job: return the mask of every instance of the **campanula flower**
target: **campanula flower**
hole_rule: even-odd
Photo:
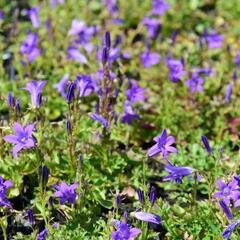
[[[203,92],[203,88],[202,84],[206,81],[204,79],[196,74],[192,74],[191,78],[185,81],[185,86],[186,84],[189,88],[191,93],[193,93],[197,91],[198,92]]]
[[[79,94],[80,98],[83,97],[88,96],[94,91],[95,87],[95,83],[92,79],[90,75],[88,75],[80,74],[79,76],[78,74],[76,81],[75,79],[75,84]]]
[[[39,28],[40,24],[39,20],[39,16],[38,11],[39,11],[37,7],[35,7],[31,9],[28,11],[28,14],[30,18],[32,25],[34,28]]]
[[[111,234],[111,239],[118,240],[134,240],[141,232],[141,230],[137,228],[131,228],[125,221],[121,221],[117,230],[112,233]]]
[[[144,68],[148,68],[159,63],[160,61],[160,55],[156,52],[152,52],[152,53],[148,50],[144,52],[141,55],[141,60],[144,67]]]
[[[128,123],[129,125],[133,123],[131,122],[135,119],[139,119],[140,118],[139,115],[134,112],[131,105],[129,101],[125,101],[124,108],[124,110],[121,121],[123,122],[121,123]]]
[[[165,12],[169,9],[170,5],[171,4],[169,4],[163,0],[152,0],[152,14],[156,14],[161,16],[164,15]]]
[[[81,53],[80,52],[77,47],[70,46],[69,48],[68,46],[68,54],[67,58],[70,59],[78,61],[81,64],[86,64],[88,61],[86,57],[86,56]]]
[[[153,39],[154,38],[155,38],[160,31],[161,30],[161,26],[159,20],[160,19],[145,17],[142,22],[143,25],[147,27],[149,37]]]
[[[64,4],[65,0],[51,0],[51,7],[54,8],[59,4]]]
[[[29,222],[32,226],[34,223],[34,217],[32,209],[30,209],[27,211],[28,219]]]
[[[14,106],[14,99],[11,92],[8,92],[7,103],[10,109],[12,109]]]
[[[33,130],[34,128],[34,124],[29,124],[24,127],[20,124],[17,122],[15,122],[13,126],[13,129],[15,133],[15,135],[8,135],[3,138],[5,141],[10,143],[15,144],[15,145],[12,150],[14,158],[15,158],[18,156],[18,152],[22,150],[23,149],[28,149],[34,147],[36,142],[35,138],[32,135]]]
[[[65,74],[58,83],[54,84],[53,83],[53,88],[56,88],[61,95],[62,97],[66,97],[66,87],[69,79],[69,75],[67,74]]]
[[[31,100],[32,106],[39,108],[41,103],[41,92],[45,85],[46,85],[47,81],[39,81],[33,80],[27,84],[25,88],[22,88],[22,90],[26,90],[30,93],[31,97]]]
[[[210,155],[212,155],[213,152],[211,147],[210,146],[210,145],[206,136],[203,135],[201,138],[202,142],[203,142],[204,146],[209,154]]]
[[[230,224],[228,226],[222,234],[222,237],[228,239],[229,239],[234,229],[239,226],[240,222],[240,220],[235,221],[237,222],[233,222]]]
[[[139,188],[137,189],[137,193],[139,201],[139,202],[143,204],[144,202],[144,195],[143,191]]]
[[[76,87],[74,82],[71,82],[68,87],[68,88],[66,96],[66,100],[69,105],[71,103],[75,96],[74,92],[75,88]]]
[[[139,220],[146,222],[148,222],[156,224],[161,224],[161,217],[155,214],[153,214],[145,212],[137,212],[134,214],[135,218],[137,218]]]
[[[216,33],[218,32],[214,31],[213,31],[209,33],[210,32],[206,31],[205,30],[204,37],[209,49],[220,48],[222,47],[222,43],[224,38],[222,35]]]
[[[221,207],[226,215],[228,219],[233,219],[233,216],[229,208],[224,201],[225,200],[220,200],[219,203]]]
[[[188,175],[192,174],[193,170],[192,168],[183,166],[175,166],[171,164],[163,168],[168,172],[169,172],[169,175],[164,177],[163,180],[164,181],[173,180],[177,183],[180,184],[182,183],[182,179],[184,176],[188,176]]]
[[[132,103],[141,102],[141,101],[143,102],[145,101],[145,97],[144,95],[145,89],[140,87],[139,86],[137,82],[138,81],[131,81],[131,88],[127,90],[126,91],[126,95],[128,100]]]
[[[34,61],[36,57],[38,57],[40,55],[40,51],[37,47],[38,37],[37,33],[28,33],[27,35],[27,39],[23,42],[20,49],[20,53],[27,56],[27,58],[30,63]]]
[[[48,237],[49,236],[49,232],[47,228],[44,228],[37,236],[37,240],[45,240],[47,236]],[[51,227],[55,229],[56,227],[57,229],[58,224],[56,223],[52,224]]]
[[[234,61],[234,64],[240,66],[240,53],[238,53]]]
[[[180,80],[182,80],[180,79],[186,75],[186,70],[185,72],[184,67],[182,61],[173,59],[168,59],[167,61],[167,65],[169,69],[169,77],[171,81],[175,83],[176,82]]]
[[[0,206],[4,206],[11,207],[11,205],[6,195],[7,195],[7,190],[8,188],[12,188],[13,186],[13,182],[10,180],[3,181],[5,180],[0,176]]]
[[[68,185],[67,183],[63,181],[60,185],[55,184],[53,187],[56,191],[57,190],[54,194],[54,197],[56,197],[60,198],[60,203],[61,205],[67,202],[70,204],[75,204],[77,195],[76,190],[78,188],[79,184],[77,183],[73,183],[72,185]]]
[[[232,84],[231,83],[227,85],[226,89],[226,93],[225,98],[226,102],[229,102],[231,97],[232,91]]]
[[[97,114],[91,114],[91,118],[99,122],[103,125],[105,129],[108,128],[109,125],[107,120],[99,115]]]
[[[220,191],[216,192],[213,196],[216,198],[220,198],[224,201],[226,205],[228,205],[230,204],[230,200],[236,201],[240,199],[240,193],[237,189],[238,185],[238,181],[234,179],[229,183],[227,184],[219,179],[218,178],[217,183],[218,187]],[[234,206],[237,207],[236,202]]]
[[[165,129],[164,129],[161,134],[161,135],[154,138],[154,140],[156,143],[155,145],[151,147],[148,151],[148,156],[151,157],[152,157],[160,153],[162,153],[163,157],[167,157],[168,153],[171,152],[177,153],[177,149],[175,147],[171,146],[175,141],[175,138],[172,136],[168,136],[167,138],[167,133]]]

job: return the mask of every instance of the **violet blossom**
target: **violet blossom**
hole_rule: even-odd
[[[227,184],[220,179],[218,179],[217,182],[218,187],[220,191],[216,192],[213,196],[216,198],[221,198],[227,206],[228,205],[230,204],[230,200],[237,201],[236,203],[235,201],[234,207],[236,207],[240,206],[240,204],[238,200],[240,199],[240,193],[237,189],[238,185],[238,181],[234,179],[229,183]]]
[[[0,177],[0,206],[4,206],[12,208],[11,207],[11,205],[9,199],[8,201],[6,194],[7,196],[7,189],[12,188],[13,186],[13,182],[10,180],[6,180],[5,182],[1,175]]]
[[[197,91],[198,92],[203,92],[203,89],[202,84],[203,84],[205,80],[201,77],[196,74],[192,74],[191,78],[185,81],[185,86],[186,84],[189,88],[191,93],[193,93]]]
[[[146,25],[146,29],[147,27],[149,37],[153,39],[154,38],[155,38],[160,31],[161,30],[161,26],[159,20],[159,19],[152,18],[146,17],[145,17],[142,22],[145,27]]]
[[[233,219],[233,216],[229,208],[225,202],[223,201],[225,200],[221,200],[220,199],[219,204],[223,210],[226,215],[228,219]]]
[[[45,85],[46,85],[47,81],[39,81],[33,80],[27,84],[25,88],[22,88],[22,90],[26,90],[30,93],[31,97],[31,102],[33,107],[35,107],[39,108],[41,103],[41,92]]]
[[[231,97],[232,91],[232,84],[231,83],[227,85],[226,89],[226,93],[225,98],[226,102],[229,102]]]
[[[77,195],[76,190],[77,189],[79,185],[78,183],[74,183],[70,185],[69,186],[66,182],[62,181],[60,185],[54,184],[53,187],[56,191],[57,190],[54,194],[54,197],[56,197],[60,198],[60,203],[61,205],[67,202],[70,204],[75,204]]]
[[[107,129],[109,125],[108,121],[104,118],[97,114],[91,114],[91,118],[97,121],[103,125],[105,129]]]
[[[173,59],[168,59],[167,61],[167,65],[169,69],[169,77],[171,81],[175,83],[179,81],[179,80],[186,75],[186,70],[185,72],[184,67],[182,61]]]
[[[40,51],[37,47],[38,37],[37,33],[28,33],[27,35],[27,39],[23,42],[20,49],[20,53],[27,56],[27,58],[29,62],[33,62],[37,56],[38,57],[40,55]]]
[[[222,237],[228,239],[229,239],[234,229],[240,225],[240,220],[238,220],[235,222],[230,223],[223,233],[222,232]]]
[[[160,55],[156,52],[151,52],[148,50],[147,50],[141,54],[141,60],[144,67],[144,68],[148,68],[159,63],[160,61]]]
[[[134,80],[135,81],[131,81],[131,88],[127,90],[126,91],[126,95],[128,100],[132,103],[140,102],[144,102],[145,101],[145,97],[144,95],[145,89],[140,87],[139,88],[138,82]]]
[[[156,143],[155,145],[151,147],[148,151],[148,156],[151,157],[152,157],[160,153],[162,153],[162,154],[164,158],[167,157],[169,152],[177,153],[177,149],[175,147],[171,146],[175,142],[175,138],[172,136],[168,136],[167,138],[167,133],[165,129],[164,129],[161,134],[161,135],[154,138],[154,140]]]
[[[137,218],[139,220],[146,222],[157,224],[161,224],[161,217],[155,214],[153,214],[145,212],[137,212],[134,214],[135,218]]]
[[[163,0],[152,0],[152,14],[156,14],[161,16],[164,15],[165,12],[169,9],[170,5],[171,4],[169,4]]]
[[[34,137],[33,138],[32,133],[34,129],[34,124],[29,124],[23,127],[20,123],[16,122],[15,122],[13,126],[13,129],[15,133],[15,135],[7,135],[3,138],[5,141],[10,143],[15,144],[15,145],[12,150],[14,158],[17,158],[18,154],[18,152],[22,150],[23,149],[29,149],[35,146],[36,141]]]
[[[65,1],[66,0],[51,0],[51,7],[54,8],[59,4],[62,4],[63,5]]]
[[[68,54],[67,58],[70,59],[78,61],[81,64],[86,64],[88,61],[86,57],[86,56],[81,53],[80,52],[77,47],[69,46],[67,52],[68,50]]]
[[[222,43],[224,38],[222,35],[216,33],[218,32],[214,31],[213,31],[209,33],[210,32],[206,31],[205,30],[204,37],[209,49],[220,48],[222,47]]]
[[[169,175],[164,177],[163,180],[164,181],[173,180],[177,183],[180,184],[182,183],[182,179],[184,176],[188,176],[188,175],[192,174],[193,170],[192,168],[183,166],[176,166],[172,165],[169,161],[170,164],[164,168],[168,173],[169,171]]]
[[[92,79],[90,75],[87,75],[81,74],[79,75],[78,75],[76,80],[75,81],[76,88],[78,91],[80,99],[82,97],[89,96],[95,89],[95,83]]]
[[[134,240],[141,232],[141,230],[137,228],[131,228],[125,221],[121,221],[117,230],[111,233],[111,239],[118,240]]]
[[[133,123],[131,122],[135,119],[139,119],[140,117],[139,115],[134,112],[131,105],[129,101],[125,101],[124,108],[124,110],[121,121],[123,122],[121,123],[128,123],[129,125]]]
[[[67,74],[65,74],[58,83],[54,84],[53,83],[53,88],[56,88],[61,95],[62,97],[66,97],[66,87],[69,79],[69,75]]]
[[[32,24],[34,28],[39,28],[40,24],[38,11],[39,11],[37,7],[35,7],[33,8],[28,11],[28,14],[30,18]]]
[[[240,66],[240,53],[238,53],[234,61],[234,64],[238,66]]]

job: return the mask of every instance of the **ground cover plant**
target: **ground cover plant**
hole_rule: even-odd
[[[240,125],[239,71],[240,65],[240,0],[131,0],[127,1],[107,0],[2,0],[0,4],[0,125],[0,239],[71,239],[158,240],[239,239],[240,215],[239,129]]]

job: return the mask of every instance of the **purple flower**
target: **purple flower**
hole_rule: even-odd
[[[117,1],[115,0],[105,0],[105,4],[107,8],[109,13],[111,14],[109,15],[114,15],[118,14],[118,12]]]
[[[134,214],[135,218],[138,218],[136,219],[141,220],[145,222],[148,222],[156,224],[161,224],[161,217],[155,214],[153,214],[145,212],[137,212]]]
[[[58,190],[54,193],[54,197],[59,197],[60,199],[60,203],[61,205],[67,202],[70,204],[75,204],[77,195],[76,190],[79,185],[78,183],[74,183],[71,185],[69,185],[65,182],[61,182],[61,184],[59,186],[56,184],[53,186],[55,190]]]
[[[240,53],[238,53],[234,61],[234,64],[240,66]]]
[[[5,15],[3,11],[1,9],[0,11],[0,20],[3,20],[4,19],[4,15]]]
[[[97,114],[91,114],[91,118],[99,122],[103,125],[105,129],[108,128],[109,125],[107,120],[99,115]]]
[[[30,93],[31,97],[32,106],[39,108],[41,103],[41,92],[44,86],[46,85],[47,81],[40,81],[32,80],[31,82],[27,83],[26,88],[23,88],[23,90],[27,90]]]
[[[77,60],[81,65],[82,63],[85,64],[88,62],[86,57],[81,53],[79,52],[78,48],[71,46],[69,47],[68,48],[68,58],[67,56],[68,59]]]
[[[222,35],[217,34],[217,32],[213,31],[210,33],[207,31],[205,31],[204,37],[209,49],[217,48],[221,48],[222,46],[223,39],[224,39]]]
[[[11,205],[9,201],[6,196],[7,194],[7,190],[8,188],[12,188],[13,186],[13,182],[10,180],[3,181],[5,180],[0,176],[0,206],[4,206],[11,207]]]
[[[134,113],[134,112],[131,105],[129,101],[125,101],[124,108],[124,110],[121,121],[123,122],[121,123],[128,123],[129,125],[133,123],[131,122],[135,119],[139,119],[140,118],[138,114]]]
[[[154,138],[154,140],[156,143],[155,145],[151,147],[148,151],[148,156],[151,157],[152,157],[162,152],[162,154],[164,158],[167,157],[169,152],[172,152],[177,153],[177,149],[175,147],[171,146],[175,141],[175,138],[172,136],[168,136],[167,138],[167,133],[165,129],[164,129],[161,134],[161,135]]]
[[[37,33],[28,33],[27,35],[27,39],[23,42],[20,49],[20,53],[26,55],[28,59],[29,62],[33,62],[37,56],[38,57],[40,55],[40,51],[37,47],[38,37]]]
[[[173,59],[169,59],[168,58],[167,63],[169,70],[169,77],[171,81],[175,83],[176,82],[180,80],[181,78],[185,76],[186,72],[184,69],[182,61]]]
[[[116,47],[117,48],[111,48],[110,50],[106,47],[104,47],[102,52],[100,51],[97,52],[97,57],[98,61],[101,61],[105,63],[109,61],[111,63],[115,62],[120,56],[120,48]]]
[[[230,204],[230,200],[236,201],[236,200],[240,199],[240,193],[237,189],[238,183],[238,181],[234,179],[228,184],[225,183],[219,179],[217,180],[217,184],[218,186],[220,191],[216,192],[213,196],[216,198],[220,198],[224,201],[226,205],[228,205]],[[236,208],[239,204],[237,202],[234,205]]]
[[[64,4],[65,0],[51,0],[51,7],[54,8],[59,4]]]
[[[191,78],[185,81],[185,86],[186,84],[189,88],[191,93],[192,93],[196,92],[194,91],[203,92],[203,88],[202,85],[203,84],[205,80],[201,77],[196,74],[192,74]]]
[[[15,106],[18,114],[19,113],[21,112],[20,100],[18,97],[15,102]]]
[[[202,142],[203,142],[204,146],[209,154],[210,155],[212,155],[212,149],[209,144],[207,137],[203,135],[201,138]]]
[[[152,0],[152,14],[157,14],[161,16],[164,15],[165,12],[169,9],[170,5],[166,2],[163,0]]]
[[[69,79],[69,75],[67,74],[65,74],[57,84],[53,84],[53,88],[56,88],[61,95],[62,97],[66,97],[66,87]]]
[[[77,89],[79,93],[79,96],[82,97],[88,96],[94,91],[95,87],[94,88],[94,83],[90,75],[88,75],[80,74],[79,76],[78,74],[76,81],[75,79],[75,84]]]
[[[32,226],[34,223],[34,217],[32,209],[30,209],[27,211],[28,219],[29,222]]]
[[[229,239],[234,229],[240,224],[240,220],[235,221],[237,222],[232,222],[225,230],[222,234],[222,237],[225,238]]]
[[[192,168],[183,166],[175,166],[171,164],[170,164],[164,168],[168,173],[169,171],[169,175],[164,177],[162,181],[175,180],[176,183],[180,184],[182,183],[182,179],[184,176],[188,176],[188,175],[192,174],[193,170]]]
[[[149,37],[153,39],[154,38],[155,38],[160,31],[161,30],[161,26],[159,20],[160,19],[148,18],[150,17],[145,17],[142,22],[147,28],[148,29],[148,33]]]
[[[117,230],[111,234],[111,239],[118,240],[134,240],[141,232],[141,230],[137,228],[131,228],[125,221],[121,221],[119,226]]]
[[[144,195],[143,191],[139,188],[138,187],[137,192],[138,198],[141,204],[142,203],[143,205],[144,201]]]
[[[40,25],[38,13],[38,8],[35,7],[33,8],[28,11],[28,15],[29,15],[31,21],[34,28],[39,28]]]
[[[221,207],[225,213],[228,219],[233,219],[233,216],[230,210],[226,204],[223,200],[220,200],[219,203]]]
[[[141,59],[142,63],[145,68],[148,68],[159,63],[160,61],[160,55],[156,52],[154,52],[150,53],[148,49],[147,51],[141,54]]]
[[[156,187],[152,186],[150,190],[149,196],[149,200],[151,204],[152,205],[153,205],[156,199]]]
[[[74,36],[74,40],[77,36],[77,40],[74,41],[76,42],[74,43],[81,44],[87,48],[86,50],[87,52],[87,49],[90,50],[89,47],[91,45],[89,42],[90,40],[93,36],[98,31],[98,27],[96,26],[89,26],[91,27],[86,26],[86,23],[82,20],[80,20],[74,19],[72,22],[71,28],[68,34],[71,36]],[[92,45],[91,48],[92,50]]]
[[[231,83],[227,85],[226,89],[226,93],[225,98],[226,102],[229,102],[231,97],[232,91],[232,84]]]
[[[37,236],[37,240],[45,240],[47,236],[48,237],[49,236],[49,232],[47,228],[44,228]],[[51,228],[56,228],[58,226],[57,223],[55,223],[51,225],[53,227]]]
[[[66,100],[68,104],[70,104],[74,98],[75,97],[74,93],[75,87],[76,87],[74,82],[73,82],[69,84],[66,96]]]
[[[126,95],[128,99],[131,103],[134,103],[142,101],[143,102],[145,101],[145,97],[144,95],[145,89],[138,86],[138,85],[137,81],[131,81],[131,88],[126,91]]]
[[[15,122],[13,126],[13,129],[15,133],[15,135],[8,135],[3,138],[5,141],[14,144],[16,144],[13,148],[12,150],[14,158],[17,158],[18,154],[18,152],[22,150],[23,149],[28,149],[34,147],[34,146],[36,142],[35,138],[32,135],[32,133],[34,128],[34,124],[29,124],[24,127],[17,122]]]
[[[8,94],[7,103],[10,109],[14,107],[14,99],[11,92],[8,92]]]

